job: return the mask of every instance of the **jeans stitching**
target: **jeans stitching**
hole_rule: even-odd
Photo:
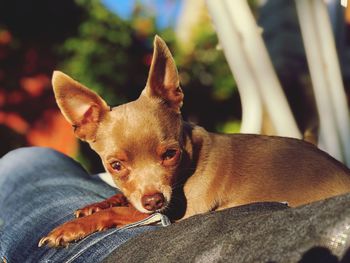
[[[134,223],[132,223],[123,227],[119,228],[117,228],[108,233],[104,234],[104,235],[97,239],[92,240],[77,253],[71,258],[69,260],[65,261],[65,263],[69,263],[73,261],[83,253],[89,248],[94,245],[98,242],[117,232],[123,231],[129,229],[139,226],[146,226],[143,224],[149,220],[151,218],[160,215],[161,219],[160,220],[161,225],[166,226],[168,226],[170,223],[169,219],[164,215],[158,214],[159,213],[151,215],[147,218]]]

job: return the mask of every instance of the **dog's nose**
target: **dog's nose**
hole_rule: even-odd
[[[141,199],[141,201],[144,208],[149,211],[155,211],[163,207],[165,200],[164,195],[161,193],[154,193],[156,194],[144,195]]]

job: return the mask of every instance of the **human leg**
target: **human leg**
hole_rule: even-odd
[[[97,262],[102,259],[118,246],[129,238],[144,231],[152,229],[154,227],[145,227],[123,230],[113,229],[94,234],[83,240],[64,249],[37,248],[38,241],[55,227],[73,218],[73,212],[77,209],[91,203],[100,201],[114,194],[115,190],[100,180],[92,178],[80,165],[68,157],[50,149],[33,147],[35,148],[23,148],[11,152],[0,159],[0,220],[4,221],[0,228],[0,256],[5,258],[10,262]]]

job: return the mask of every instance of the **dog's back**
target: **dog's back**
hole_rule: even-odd
[[[296,206],[344,193],[350,192],[350,170],[332,157],[309,143],[290,138],[244,134],[226,135],[210,134],[211,147],[208,158],[209,162],[220,162],[216,165],[208,164],[209,169],[208,173],[202,173],[209,178],[203,178],[204,181],[211,181],[211,188],[215,194],[220,193],[220,199],[224,208],[257,201],[287,201],[290,206]],[[208,179],[216,174],[213,180]],[[213,167],[218,167],[214,172]]]

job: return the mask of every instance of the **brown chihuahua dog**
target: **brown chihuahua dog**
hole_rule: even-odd
[[[343,165],[311,144],[296,139],[245,134],[223,135],[210,133],[200,127],[183,122],[180,112],[184,96],[179,84],[177,68],[170,52],[165,43],[160,37],[156,36],[154,42],[154,54],[146,86],[137,100],[111,109],[98,95],[61,72],[54,72],[52,81],[57,102],[63,114],[72,125],[77,136],[88,143],[100,156],[106,169],[124,195],[118,194],[100,203],[96,203],[76,211],[76,219],[57,227],[39,242],[39,246],[46,244],[53,246],[65,245],[70,242],[80,239],[94,232],[116,226],[120,226],[146,218],[150,213],[165,212],[174,220],[180,220],[196,214],[262,201],[286,201],[292,207],[323,199],[350,191],[350,171]]]

